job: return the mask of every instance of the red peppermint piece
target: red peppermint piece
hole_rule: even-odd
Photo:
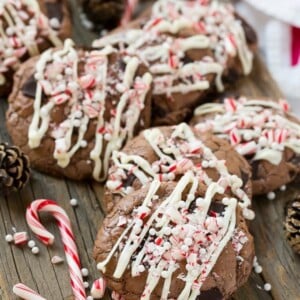
[[[232,145],[236,145],[240,143],[241,141],[241,137],[237,129],[235,128],[233,129],[232,129],[229,135],[230,139],[231,146]]]
[[[64,93],[61,94],[53,97],[51,97],[51,101],[53,101],[56,103],[54,104],[60,105],[68,101],[70,97],[70,96]]]
[[[106,132],[106,128],[103,126],[99,128],[98,131],[99,134],[104,134]]]
[[[28,240],[28,236],[27,232],[18,232],[13,235],[14,240],[14,244],[17,245],[21,245],[25,244]]]
[[[20,48],[23,44],[20,38],[16,37],[13,37],[9,38],[9,41],[12,46],[12,47],[16,48]]]
[[[288,136],[289,131],[286,129],[276,129],[275,132],[275,141],[280,144],[285,142]]]
[[[154,27],[160,23],[163,19],[161,18],[155,18],[148,26],[147,28],[148,30],[152,28],[153,27]]]
[[[84,110],[86,114],[87,114],[90,119],[96,118],[98,116],[99,112],[91,105],[86,104],[84,107]]]
[[[155,244],[159,246],[160,245],[162,244],[163,240],[162,238],[158,237],[155,239]]]
[[[279,103],[283,110],[286,112],[290,111],[290,107],[289,103],[285,100],[280,100]]]
[[[88,75],[81,76],[79,79],[79,82],[80,86],[84,89],[89,89],[94,87],[96,83],[96,80],[94,76],[90,74],[86,74]]]
[[[235,112],[237,109],[237,103],[234,98],[228,98],[224,100],[224,103],[226,111],[231,112]]]
[[[200,33],[206,33],[206,27],[204,23],[205,22],[200,21],[194,24],[194,26],[195,30]]]
[[[230,41],[234,48],[237,48],[237,44],[234,36],[231,32],[228,36],[229,41]]]
[[[170,66],[170,67],[174,69],[175,68],[178,66],[178,63],[176,55],[175,56],[172,50],[169,50],[169,58],[168,63]]]

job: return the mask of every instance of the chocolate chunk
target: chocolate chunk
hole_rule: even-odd
[[[224,208],[225,208],[224,204],[220,202],[215,202],[217,201],[213,202],[212,202],[210,207],[209,210],[209,211],[221,214],[222,213],[224,212]]]
[[[259,172],[258,167],[259,169],[260,162],[256,160],[251,162],[252,172],[252,179],[255,180],[259,179],[259,175],[258,177]]]
[[[242,170],[241,171],[241,178],[243,182],[243,187],[242,185],[243,189],[248,182],[249,180],[249,174],[245,172]]]
[[[50,19],[55,18],[60,22],[62,22],[63,18],[62,3],[61,1],[56,1],[58,2],[47,2],[45,3],[47,11],[48,18]]]
[[[36,94],[37,83],[33,75],[25,82],[25,83],[22,88],[21,90],[22,90],[23,95],[27,97],[32,98],[34,99]]]
[[[200,295],[197,298],[197,300],[221,300],[223,299],[223,295],[222,294],[218,288],[213,288],[211,289],[206,291],[202,291]]]
[[[242,26],[244,30],[247,43],[250,44],[256,44],[257,42],[257,35],[255,31],[253,29],[244,19],[239,16],[238,16],[242,23]]]
[[[132,186],[133,183],[136,178],[134,175],[135,174],[130,174],[126,176],[126,180],[123,181],[123,186],[126,187]]]

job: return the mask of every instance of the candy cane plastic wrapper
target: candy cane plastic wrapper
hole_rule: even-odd
[[[45,298],[41,296],[36,292],[25,285],[21,283],[17,283],[19,284],[14,285],[13,289],[13,293],[17,296],[23,299],[28,300],[46,300]]]
[[[38,212],[45,212],[49,213],[56,219],[60,232],[69,269],[74,299],[79,300],[86,300],[86,295],[81,272],[81,266],[79,257],[76,245],[74,236],[71,228],[71,224],[69,218],[66,213],[55,201],[44,199],[40,200],[37,200],[31,203],[26,212],[26,219],[28,224],[31,229],[37,236],[45,245],[51,245],[54,240],[54,236],[41,224],[39,219]]]

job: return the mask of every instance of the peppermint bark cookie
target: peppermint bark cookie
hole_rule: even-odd
[[[162,182],[169,181],[177,181],[188,171],[192,171],[197,175],[200,182],[204,181],[208,186],[212,181],[217,181],[226,189],[230,190],[239,200],[239,204],[243,209],[244,217],[251,219],[254,217],[253,212],[249,210],[251,195],[251,174],[249,165],[244,158],[237,153],[227,142],[212,135],[199,135],[186,124],[184,123],[173,127],[161,127],[149,129],[142,132],[135,138],[128,142],[122,151],[115,151],[112,156],[108,179],[106,186],[104,201],[108,211],[113,207],[125,196],[154,180],[158,180]]]
[[[97,267],[106,279],[108,287],[120,294],[125,300],[152,299],[176,299],[180,300],[193,299],[226,299],[246,282],[251,272],[254,253],[253,239],[248,230],[236,198],[229,196],[222,185],[217,182],[211,182],[208,186],[205,181],[200,181],[196,174],[188,170],[178,182],[162,182],[155,180],[151,183],[127,196],[117,203],[113,210],[104,220],[97,237],[94,249],[94,257],[98,263]]]
[[[23,64],[15,77],[15,83],[13,91],[9,99],[9,108],[7,114],[7,126],[10,134],[15,144],[20,146],[31,159],[33,167],[50,174],[63,176],[77,180],[93,178],[100,181],[105,179],[108,166],[108,162],[112,152],[122,147],[126,140],[135,135],[139,130],[149,126],[151,110],[150,99],[152,78],[145,66],[141,64],[137,58],[131,58],[126,60],[110,47],[100,50],[91,50],[75,49],[71,40],[66,40],[64,48],[48,50],[39,57],[34,58]]]
[[[220,91],[224,90],[222,79],[233,77],[233,75],[249,74],[252,68],[253,51],[256,43],[255,35],[247,25],[235,15],[234,9],[231,5],[213,1],[182,1],[168,0],[166,1],[158,1],[153,5],[151,13],[146,17],[129,25],[127,29],[113,33],[93,43],[94,47],[101,47],[110,44],[123,50],[125,55],[136,55],[147,64],[154,77],[153,106],[153,117],[155,125],[167,125],[178,124],[191,114],[193,107],[205,100],[205,95],[216,87]]]
[[[292,181],[299,172],[300,168],[300,121],[290,114],[289,107],[286,101],[273,102],[271,99],[249,99],[242,97],[236,99],[232,98],[228,98],[224,99],[223,103],[213,103],[202,105],[195,110],[191,123],[199,133],[210,131],[217,136],[229,141],[234,148],[249,161],[252,167],[253,191],[255,195],[263,194],[271,192],[268,197],[273,198],[273,191]]]
[[[68,37],[71,33],[71,26],[69,13],[67,6],[66,1],[56,0],[37,1],[35,0],[3,0],[0,5],[0,96],[5,96],[11,91],[14,72],[19,68],[20,64],[30,57],[37,55],[49,47],[62,45],[61,39]]]

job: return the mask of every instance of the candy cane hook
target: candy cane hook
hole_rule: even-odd
[[[33,290],[31,289],[27,286],[21,283],[17,283],[19,284],[14,285],[13,289],[13,293],[17,296],[25,300],[46,300],[46,299]]]
[[[41,224],[39,219],[38,212],[48,212],[56,219],[60,232],[69,269],[71,281],[71,285],[75,299],[76,300],[86,300],[86,295],[81,272],[81,266],[73,232],[72,232],[70,219],[64,210],[54,201],[45,199],[33,201],[27,209],[26,214],[26,219],[28,224],[31,229],[37,236],[45,245],[51,245],[54,241],[54,236]]]

